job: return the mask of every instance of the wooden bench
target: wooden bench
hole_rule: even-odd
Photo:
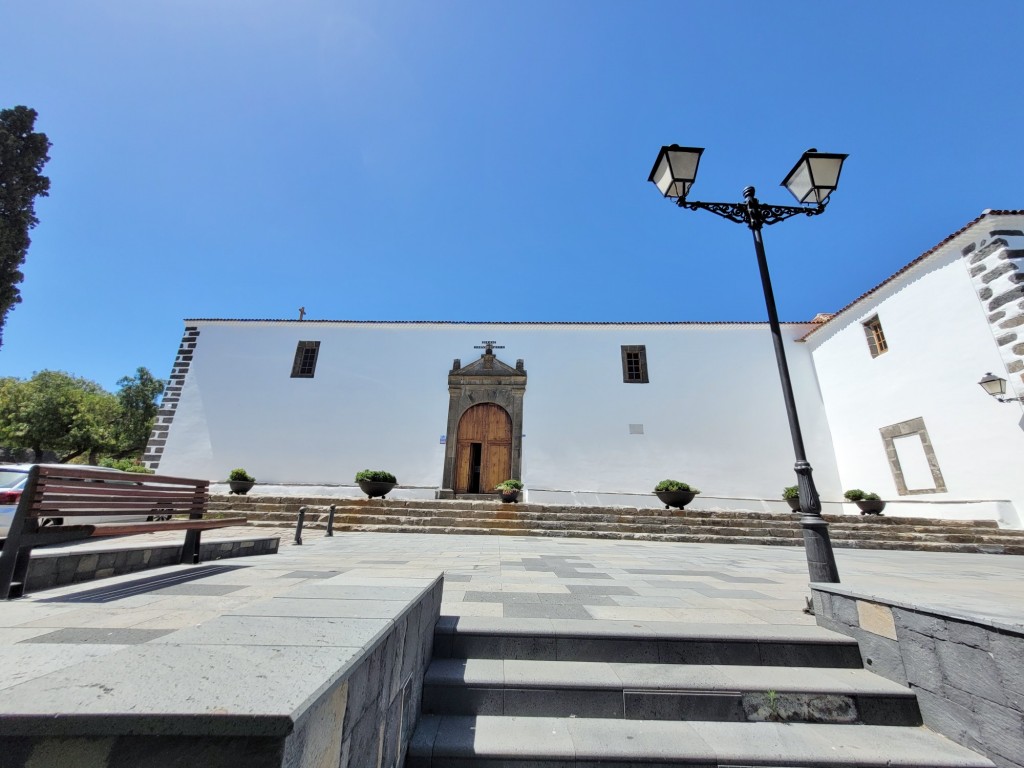
[[[37,546],[62,543],[89,538],[175,530],[187,530],[179,563],[199,563],[200,533],[204,530],[247,524],[244,517],[214,519],[204,518],[208,510],[209,481],[143,474],[105,471],[79,466],[36,466],[31,468],[0,555],[0,600],[22,596],[32,549]],[[121,516],[150,517],[148,522],[125,522],[77,524],[68,521],[76,517]],[[158,519],[172,515],[188,515],[187,519]],[[60,524],[44,526],[44,521],[60,519]]]

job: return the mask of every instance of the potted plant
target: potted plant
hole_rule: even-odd
[[[503,503],[517,503],[519,495],[523,487],[523,483],[519,480],[515,479],[508,479],[497,485],[494,490],[499,491]]]
[[[383,499],[394,488],[397,483],[396,477],[389,472],[381,470],[363,470],[356,474],[355,479],[362,491],[367,494],[368,498],[380,497]]]
[[[877,494],[864,491],[860,489],[853,489],[845,492],[844,497],[848,500],[855,503],[860,510],[862,515],[867,514],[881,515],[885,507],[886,503]]]
[[[793,512],[799,512],[800,508],[799,491],[798,486],[788,486],[783,489],[782,495],[782,499],[786,501]]]
[[[255,478],[247,473],[245,469],[241,468],[235,468],[229,474],[229,478],[230,494],[246,495],[250,489],[251,490],[255,483]]]
[[[673,480],[663,480],[657,484],[654,491],[661,502],[666,505],[666,510],[675,507],[683,509],[700,491],[684,482]]]

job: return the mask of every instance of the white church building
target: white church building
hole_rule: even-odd
[[[670,477],[702,489],[692,507],[788,512],[779,495],[784,487],[796,483],[789,432],[768,323],[724,322],[621,323],[348,321],[189,319],[144,461],[160,473],[224,481],[232,468],[244,466],[268,494],[360,496],[353,475],[365,468],[390,470],[400,481],[393,498],[447,498],[489,492],[501,479],[522,478],[528,502],[655,507],[654,485]],[[988,211],[831,316],[782,326],[806,449],[826,513],[857,513],[842,497],[847,488],[874,491],[888,501],[888,515],[994,520],[1013,528],[1024,524],[1024,412],[1021,401],[1000,403],[977,386],[987,372],[1007,380],[1006,398],[1024,397],[1024,211]],[[744,360],[743,376],[722,377],[737,359]]]

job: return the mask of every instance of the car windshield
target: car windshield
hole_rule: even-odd
[[[25,482],[28,474],[26,470],[17,470],[0,468],[0,489],[9,489],[16,488]]]

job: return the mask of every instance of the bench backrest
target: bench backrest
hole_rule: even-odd
[[[203,514],[207,509],[209,481],[136,473],[105,471],[75,465],[57,466],[32,466],[19,506],[19,512],[24,511],[26,517],[72,516],[94,516],[101,511],[104,515],[175,514]]]

